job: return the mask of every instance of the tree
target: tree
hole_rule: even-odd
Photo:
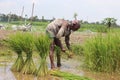
[[[76,13],[74,13],[74,17],[76,21],[77,19],[78,14]]]
[[[103,21],[104,24],[107,24],[108,28],[110,28],[112,24],[116,24],[117,19],[113,18],[105,18]]]
[[[42,21],[44,21],[44,16],[42,16]]]
[[[0,21],[7,21],[8,20],[8,16],[4,14],[0,14]]]
[[[30,17],[29,20],[36,21],[40,20],[38,18],[38,16],[32,16],[34,17]]]

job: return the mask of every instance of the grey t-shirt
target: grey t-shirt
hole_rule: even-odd
[[[53,21],[49,24],[48,25],[46,29],[46,31],[49,35],[51,37],[61,38],[61,37],[70,35],[71,31],[69,27],[69,21],[62,19],[57,19]]]

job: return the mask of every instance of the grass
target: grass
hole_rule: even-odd
[[[85,44],[84,51],[85,49],[85,63],[88,68],[92,70],[105,72],[113,72],[120,71],[120,58],[119,60],[120,54],[120,39],[119,35],[120,33],[118,32],[108,32],[107,34],[103,36],[101,33],[94,37],[90,39],[89,38]]]

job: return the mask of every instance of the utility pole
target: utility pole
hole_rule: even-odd
[[[33,18],[34,8],[34,3],[33,1],[32,9],[31,20],[31,25],[32,23]]]
[[[24,10],[24,6],[22,7],[21,18],[23,17]]]
[[[24,9],[24,5],[22,8],[21,16],[20,19],[22,25],[23,23],[23,17]]]
[[[10,21],[11,15],[11,11],[8,15],[8,24]]]

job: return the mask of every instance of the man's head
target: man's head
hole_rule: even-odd
[[[79,29],[80,27],[80,22],[77,20],[73,20],[75,21],[72,21],[70,28],[72,31],[75,31]]]

